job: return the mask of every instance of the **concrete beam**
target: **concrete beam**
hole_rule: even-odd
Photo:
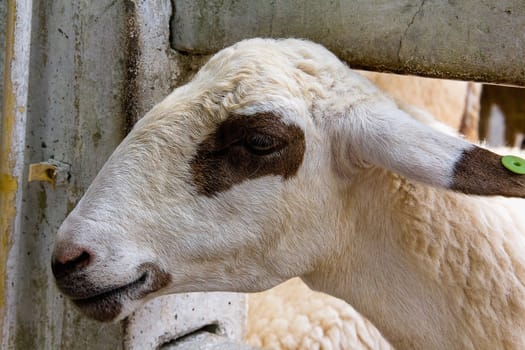
[[[237,0],[174,0],[175,14],[172,20],[172,46],[177,50],[195,54],[212,53],[241,39],[253,37],[297,37],[310,39],[326,46],[353,67],[358,68],[435,77],[508,84],[525,86],[525,68],[523,61],[525,50],[525,2],[521,0],[505,0],[494,2],[482,2],[475,0],[454,1],[426,0],[374,0],[344,1],[291,0],[269,1]]]

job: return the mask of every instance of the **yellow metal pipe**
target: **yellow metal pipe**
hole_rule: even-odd
[[[14,56],[15,28],[16,20],[16,0],[8,0],[7,8],[6,42],[4,56],[5,63],[4,66],[2,106],[2,115],[0,129],[0,330],[4,327],[6,308],[6,274],[7,260],[11,242],[11,233],[16,214],[16,196],[18,185],[18,180],[13,174],[14,167],[15,163],[11,152],[13,139],[13,135],[15,131],[16,105],[16,99],[11,78],[11,67]]]

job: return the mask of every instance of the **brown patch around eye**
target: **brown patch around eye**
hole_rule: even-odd
[[[198,147],[197,153],[190,163],[193,181],[199,193],[208,196],[225,191],[234,185],[247,180],[269,175],[283,176],[283,180],[295,175],[302,162],[305,149],[304,132],[297,126],[283,123],[279,117],[270,113],[261,113],[252,116],[233,115],[219,125]]]

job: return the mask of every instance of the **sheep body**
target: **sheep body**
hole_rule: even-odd
[[[525,326],[524,291],[522,283],[525,279],[523,253],[525,247],[523,235],[525,228],[523,216],[525,205],[523,199],[483,198],[474,198],[454,193],[445,192],[407,180],[391,173],[376,173],[363,176],[360,189],[353,189],[354,194],[365,197],[372,188],[374,202],[367,205],[377,207],[377,203],[389,203],[388,208],[380,208],[378,212],[392,220],[381,220],[381,227],[376,227],[377,231],[390,238],[383,242],[385,250],[397,245],[398,252],[394,260],[386,259],[373,272],[367,271],[358,277],[345,274],[347,289],[337,291],[334,295],[349,301],[377,326],[396,348],[428,348],[428,338],[435,337],[434,342],[450,349],[455,348],[489,349],[502,347],[519,349],[524,342],[523,335],[517,331]],[[392,319],[397,319],[393,324],[404,322],[414,333],[410,342],[396,339],[397,331],[383,326]],[[367,285],[378,285],[378,279],[383,279],[380,289],[372,293],[359,288],[350,288],[358,282]],[[315,290],[325,285],[320,271],[308,281]],[[428,291],[442,289],[445,285],[447,290],[438,298]],[[359,251],[367,251],[364,241],[361,250],[354,241],[355,250],[352,254],[359,255]],[[361,256],[361,263],[375,265],[369,256]],[[420,280],[416,283],[404,274],[418,275]],[[403,295],[406,304],[401,304],[394,294]],[[419,311],[404,316],[405,308]],[[421,283],[426,286],[427,292],[420,290]],[[366,220],[362,225],[370,225],[372,221]],[[448,326],[452,320],[456,320],[456,325]],[[406,262],[401,266],[395,267],[400,261]],[[338,278],[333,275],[328,278]]]
[[[325,294],[313,291],[306,286],[300,279],[295,278],[265,292],[248,295],[248,311],[247,332],[244,339],[251,345],[260,348],[271,350],[301,350],[316,349],[329,350],[333,349],[350,350],[372,349],[376,350],[391,349],[388,343],[374,326],[344,301]]]

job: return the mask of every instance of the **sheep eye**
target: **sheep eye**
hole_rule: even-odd
[[[256,155],[267,155],[272,153],[276,151],[281,148],[281,143],[275,138],[267,135],[261,134],[251,134],[246,136],[244,143],[245,148],[250,152]]]

